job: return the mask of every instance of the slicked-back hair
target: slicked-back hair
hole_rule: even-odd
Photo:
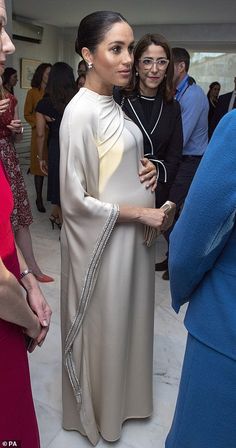
[[[75,80],[72,67],[66,63],[62,62],[56,62],[52,67],[50,71],[47,85],[45,90],[45,94],[49,96],[55,109],[62,114],[66,106],[72,98],[78,91]]]
[[[134,50],[134,64],[132,72],[132,77],[130,83],[127,87],[123,92],[127,96],[131,95],[133,91],[139,90],[139,76],[136,76],[136,67],[138,64],[139,60],[150,45],[154,44],[155,45],[160,46],[164,49],[167,58],[169,62],[165,75],[166,75],[160,85],[158,91],[162,92],[163,96],[166,101],[170,101],[174,98],[173,78],[174,70],[172,57],[171,48],[168,42],[165,37],[159,34],[154,34],[148,33],[141,38],[137,43]]]
[[[95,52],[97,46],[103,41],[106,34],[112,27],[115,23],[119,22],[123,22],[128,23],[127,21],[120,13],[111,11],[98,11],[90,14],[83,18],[79,25],[76,42],[75,43],[75,50],[82,58],[82,54],[81,52],[83,47],[87,47],[91,53]]]
[[[41,63],[36,69],[32,78],[31,83],[31,87],[34,87],[40,89],[40,88],[45,70],[49,67],[51,67],[53,66],[49,63]]]
[[[178,47],[174,47],[173,49],[172,47],[172,54],[174,63],[178,63],[183,62],[185,63],[185,68],[186,72],[188,72],[190,64],[190,56],[188,52],[185,48]]]

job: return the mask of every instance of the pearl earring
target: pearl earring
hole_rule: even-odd
[[[87,62],[88,69],[92,69],[93,65],[92,62]]]
[[[135,76],[136,75],[137,78],[139,76],[139,74],[136,70]]]

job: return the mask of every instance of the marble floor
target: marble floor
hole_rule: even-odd
[[[61,364],[60,341],[59,295],[60,275],[60,256],[59,229],[52,230],[48,217],[50,212],[50,205],[47,203],[47,213],[39,213],[36,209],[34,197],[33,176],[24,174],[28,189],[34,217],[34,222],[31,227],[35,255],[44,272],[55,277],[55,282],[48,284],[43,284],[42,288],[53,310],[52,322],[49,335],[44,345],[30,356],[30,364],[33,392],[40,431],[41,441],[41,448],[87,448],[91,447],[90,443],[76,431],[64,431],[61,426]],[[183,311],[177,316],[170,307],[169,282],[162,280],[161,273],[156,273],[155,335],[153,376],[154,388],[154,416],[146,421],[129,421],[123,425],[123,432],[120,440],[113,444],[116,448],[164,448],[164,442],[171,422],[177,395],[180,373],[186,338],[186,332],[182,323],[184,313]],[[164,257],[166,246],[165,240],[160,238],[157,245],[157,261],[161,261]],[[112,445],[100,439],[97,448],[104,448]],[[25,173],[27,168],[24,164],[22,168]],[[46,196],[46,188],[44,188],[44,196]]]

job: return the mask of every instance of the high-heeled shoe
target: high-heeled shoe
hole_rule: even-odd
[[[34,275],[38,282],[46,283],[51,282],[55,281],[53,280],[55,279],[45,274],[39,275],[34,274]]]
[[[36,206],[38,211],[42,213],[45,213],[46,211],[46,210],[43,204],[42,199],[36,199]]]
[[[51,215],[49,218],[50,221],[52,226],[52,229],[54,229],[55,224],[60,230],[62,225],[61,223],[58,216]]]

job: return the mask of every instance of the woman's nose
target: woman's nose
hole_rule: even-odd
[[[2,41],[2,51],[7,54],[11,54],[14,53],[15,49],[15,47],[6,31],[4,30],[3,30],[1,39]]]

